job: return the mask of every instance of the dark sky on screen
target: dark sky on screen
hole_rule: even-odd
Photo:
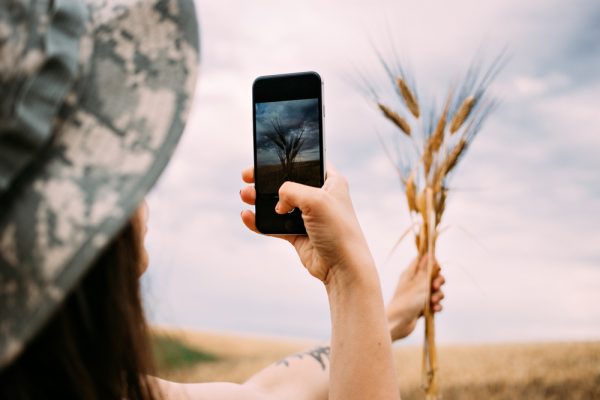
[[[275,145],[268,139],[267,134],[274,131],[273,124],[278,120],[283,130],[292,135],[297,135],[302,129],[304,130],[303,137],[305,141],[297,158],[296,161],[307,161],[318,160],[319,154],[318,99],[307,99],[259,103],[256,104],[256,124],[258,161],[260,165],[267,165],[278,164],[279,160],[275,149]]]

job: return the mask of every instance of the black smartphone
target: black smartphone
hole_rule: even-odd
[[[323,113],[323,84],[319,75],[314,72],[298,73],[257,77],[253,84],[253,115],[254,163],[256,198],[255,212],[257,229],[264,234],[306,234],[301,212],[297,208],[285,215],[280,215],[275,212],[275,206],[279,199],[278,192],[281,185],[287,180],[321,188],[325,179],[325,159]]]

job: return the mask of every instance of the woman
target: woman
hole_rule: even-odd
[[[243,385],[211,384],[179,385],[152,378],[151,351],[140,299],[138,277],[148,263],[143,249],[144,209],[138,206],[165,166],[182,131],[194,88],[198,58],[198,37],[193,3],[189,0],[121,1],[117,4],[103,0],[8,0],[0,3],[0,291],[0,399],[74,398],[97,399],[135,399],[174,398],[184,395],[200,399],[323,398],[398,398],[388,328],[376,271],[352,208],[344,179],[330,167],[326,186],[318,189],[287,182],[281,187],[278,213],[297,207],[302,209],[309,236],[289,238],[309,272],[323,281],[332,306],[332,351],[325,348],[310,354],[318,369],[306,358],[292,359],[262,371]],[[409,331],[421,310],[399,313],[391,309],[389,316],[403,322],[393,325],[392,335]],[[247,211],[242,214],[243,221],[253,229],[253,215]],[[252,188],[243,190],[244,201],[252,203]],[[252,175],[245,171],[245,180],[251,183]],[[420,270],[416,263],[412,270],[415,275]],[[314,388],[314,392],[303,390],[306,385]],[[433,294],[439,304],[440,292]]]

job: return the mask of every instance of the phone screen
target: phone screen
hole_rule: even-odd
[[[282,184],[287,181],[291,181],[320,188],[324,183],[324,166],[322,98],[322,83],[319,75],[314,72],[258,77],[253,86],[254,146],[255,187],[256,191],[256,225],[259,231],[266,233],[293,234],[306,234],[300,209],[285,215],[278,215],[274,209],[279,200],[278,193]]]
[[[260,190],[262,194],[276,194],[282,184],[286,181],[292,181],[312,186],[319,186],[321,182],[321,163],[319,109],[319,102],[317,98],[304,99],[258,103],[255,105],[256,119],[256,172],[257,178],[261,183]]]

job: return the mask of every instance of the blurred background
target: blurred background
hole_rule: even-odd
[[[501,107],[491,116],[453,177],[445,219],[446,231],[438,241],[438,255],[446,280],[444,310],[437,318],[437,339],[440,344],[524,343],[600,341],[600,88],[600,4],[596,0],[414,1],[218,1],[196,0],[201,26],[202,58],[200,79],[187,130],[169,168],[149,197],[150,217],[147,241],[151,262],[144,280],[144,293],[150,320],[160,326],[325,340],[330,332],[326,294],[321,284],[306,273],[289,243],[251,233],[241,223],[240,170],[253,164],[251,84],[258,75],[313,70],[321,74],[325,84],[327,158],[349,179],[354,205],[379,269],[385,297],[390,297],[400,272],[415,255],[413,239],[407,239],[388,260],[389,251],[410,222],[401,184],[376,135],[391,138],[398,134],[365,97],[353,81],[359,69],[377,88],[390,86],[373,48],[391,60],[394,49],[415,78],[420,98],[441,103],[451,83],[464,74],[476,54],[489,61],[507,46],[510,61],[491,87],[491,93],[501,100]],[[421,344],[422,325],[405,343]]]

